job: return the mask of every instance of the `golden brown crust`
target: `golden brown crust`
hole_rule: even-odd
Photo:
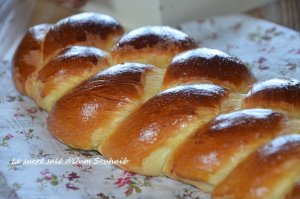
[[[254,76],[250,70],[239,60],[235,57],[230,56],[223,52],[218,50],[205,48],[197,48],[182,53],[174,57],[167,69],[165,74],[164,81],[163,85],[165,88],[180,84],[189,83],[212,83],[223,86],[235,91],[243,91],[248,90],[248,86],[255,82]]]
[[[182,179],[195,182],[193,184],[197,186],[197,182],[204,182],[213,186],[219,183],[223,178],[227,176],[232,169],[246,156],[253,151],[259,146],[265,143],[276,136],[284,126],[284,122],[286,119],[282,114],[266,109],[248,109],[220,115],[194,133],[174,151],[167,162],[164,170],[167,175],[171,177]]]
[[[299,199],[300,195],[300,180],[293,188],[289,194],[284,198],[286,199]]]
[[[79,46],[73,46],[66,48],[53,58],[39,71],[36,82],[36,88],[34,98],[39,106],[49,111],[54,103],[58,99],[67,92],[78,85],[84,80],[97,72],[101,71],[109,66],[108,60],[105,52],[99,49],[93,47]]]
[[[110,49],[119,38],[124,32],[124,30],[120,23],[115,19],[107,15],[94,13],[81,13],[61,20],[54,25],[49,31],[45,39],[44,48],[44,59],[45,63],[52,57],[56,54],[63,48],[72,45],[76,45],[93,46],[102,49],[106,50]]]
[[[255,152],[248,156],[246,160],[236,167],[230,175],[221,183],[215,189],[212,194],[213,198],[222,198],[241,199],[239,198],[256,199],[260,198],[267,199],[279,199],[284,198],[300,179],[300,135],[291,135],[287,136],[283,136],[275,139],[268,144],[260,148]]]
[[[149,63],[161,68],[166,68],[173,56],[183,51],[198,47],[195,41],[183,32],[174,29],[167,26],[148,26],[146,27],[142,27],[131,31],[123,36],[119,41],[113,48],[111,52],[112,62],[115,64],[126,62],[132,62]]]
[[[196,42],[185,34],[169,27],[148,26],[136,29],[123,36],[124,30],[118,21],[107,15],[92,13],[82,13],[63,19],[54,25],[44,24],[33,27],[27,32],[14,55],[12,72],[14,83],[19,91],[35,99],[37,104],[47,110],[57,101],[47,120],[49,131],[62,142],[72,147],[87,150],[96,149],[106,157],[116,159],[126,158],[130,160],[127,165],[118,165],[123,169],[146,175],[162,175],[162,170],[168,176],[210,191],[213,187],[221,182],[212,195],[216,198],[281,198],[292,199],[299,197],[300,167],[300,136],[281,137],[252,153],[258,147],[280,134],[299,132],[300,92],[300,82],[292,79],[273,79],[255,84],[247,95],[243,94],[255,80],[254,76],[241,61],[221,51],[204,48],[193,49],[199,46]],[[278,113],[268,109],[249,109],[216,116],[221,112],[227,112],[242,108],[258,107],[274,109],[284,113]],[[173,87],[157,95],[159,88],[165,89]],[[162,86],[162,78],[165,71],[164,82]],[[109,54],[96,48],[107,50]],[[146,64],[129,63],[133,61]],[[119,64],[108,69],[112,64]]]
[[[30,94],[26,90],[26,84],[31,75],[43,66],[43,41],[45,36],[51,25],[49,24],[40,24],[30,28],[24,36],[19,45],[15,53],[13,58],[13,62],[12,75],[14,83],[19,92],[23,94]]]
[[[90,70],[99,63],[97,62],[103,62],[103,69],[108,66],[108,62],[106,58],[106,53],[99,49],[93,47],[77,46],[72,46],[66,48],[62,51],[56,56],[47,63],[39,72],[37,80],[41,81],[43,83],[49,81],[57,76],[68,75],[81,75],[86,70]]]
[[[53,135],[64,143],[75,148],[84,149],[94,149],[99,143],[95,144],[92,139],[94,131],[99,128],[103,128],[116,121],[116,113],[124,108],[128,105],[141,100],[143,93],[143,89],[145,77],[149,71],[153,70],[153,66],[141,64],[129,63],[111,67],[106,70],[96,74],[85,81],[70,93],[59,99],[51,111],[48,118],[48,126],[49,130]]]
[[[117,44],[117,48],[122,48],[127,46],[131,46],[135,48],[136,49],[140,49],[148,47],[154,47],[158,45],[159,45],[164,48],[167,48],[169,43],[173,43],[177,45],[178,45],[179,48],[188,49],[192,46],[196,45],[195,44],[193,40],[184,33],[170,27],[166,26],[145,26],[147,27],[142,27],[134,30],[127,34],[123,37],[120,40]]]
[[[266,108],[270,108],[283,110],[295,115],[299,116],[300,108],[300,83],[298,80],[287,78],[283,79],[277,78],[272,79],[256,83],[249,92],[245,98],[243,103],[243,107],[248,108],[259,107]]]
[[[194,122],[200,121],[204,118],[209,119],[213,118],[219,112],[219,105],[226,96],[227,95],[226,90],[218,86],[202,84],[203,85],[193,85],[179,86],[165,91],[151,98],[122,122],[114,132],[107,140],[104,144],[102,152],[104,156],[119,159],[126,156],[129,161],[127,165],[122,165],[122,168],[131,171],[148,175],[157,175],[157,174],[143,168],[142,162],[152,153],[162,147],[166,147],[171,139],[179,134],[183,134],[187,127]],[[167,147],[170,151],[173,146],[171,145]],[[154,164],[162,164],[157,162]]]

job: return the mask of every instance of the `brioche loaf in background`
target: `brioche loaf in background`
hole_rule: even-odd
[[[124,28],[117,20],[104,14],[82,13],[61,20],[55,24],[43,24],[32,27],[25,35],[18,48],[13,59],[12,75],[14,83],[19,92],[32,98],[41,107],[49,112],[47,123],[50,133],[63,143],[77,149],[88,150],[98,150],[104,157],[116,159],[125,157],[130,161],[125,165],[116,165],[125,170],[145,175],[156,176],[166,176],[195,186],[212,194],[212,198],[299,198],[300,168],[300,118],[300,82],[294,79],[278,78],[257,82],[251,71],[237,58],[215,49],[200,48],[194,40],[184,33],[166,26],[145,26],[125,33]]]

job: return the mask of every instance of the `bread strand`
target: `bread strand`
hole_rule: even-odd
[[[83,28],[91,28],[92,33],[104,31],[99,22],[91,26],[93,21],[103,22],[104,18],[116,22],[107,16],[88,13],[76,15],[62,20],[54,26],[45,25],[36,39],[40,50],[44,50],[45,68],[52,72],[42,72],[40,64],[28,63],[34,47],[26,44],[26,35],[15,53],[13,73],[15,85],[20,92],[35,98],[26,88],[29,81],[32,88],[40,88],[35,90],[37,94],[46,83],[41,81],[42,77],[50,79],[47,75],[52,73],[55,84],[50,81],[53,92],[59,87],[64,88],[44,108],[48,110],[55,104],[48,117],[48,125],[50,132],[64,143],[76,148],[87,149],[98,149],[104,156],[113,158],[126,155],[134,161],[128,165],[120,165],[123,169],[147,175],[162,175],[162,168],[165,175],[194,185],[205,190],[210,191],[224,179],[228,181],[230,174],[236,172],[235,166],[240,162],[260,147],[279,135],[299,132],[299,106],[299,81],[289,79],[274,79],[256,83],[248,93],[249,85],[255,82],[254,76],[239,60],[220,51],[209,49],[194,49],[173,57],[174,55],[197,46],[192,40],[182,33],[166,27],[144,27],[130,32],[122,37],[109,53],[98,52],[88,56],[90,63],[103,62],[102,66],[94,67],[89,74],[81,76],[90,65],[82,62],[86,67],[80,67],[84,70],[65,67],[59,70],[60,61],[65,59],[67,64],[76,65],[81,55],[87,55],[81,51],[91,51],[91,47],[74,47],[69,45],[88,45],[100,47],[89,41],[83,42],[84,38],[92,38],[96,34],[86,37],[82,33]],[[216,146],[222,152],[227,147],[227,158],[218,158],[214,153],[216,149],[206,150],[205,146],[208,142],[220,144]],[[112,41],[117,41],[123,30],[119,23],[112,23],[118,30],[117,35],[111,34]],[[233,142],[231,147],[226,146],[230,141],[228,137],[233,134],[241,139],[246,143]],[[43,39],[50,26],[50,32],[46,36],[48,47],[52,42],[57,43],[50,49],[43,47]],[[180,161],[191,160],[202,155],[202,161],[189,164],[185,162],[179,166]],[[198,142],[193,148],[199,152],[193,156],[183,152],[193,147],[193,141]],[[147,64],[130,63],[117,65],[97,74],[94,73],[121,62],[139,62]],[[33,72],[21,73],[29,66],[37,69]],[[203,167],[199,176],[199,170],[187,174],[188,170]],[[217,191],[212,197],[228,197]],[[224,164],[224,168],[213,166],[216,162]],[[56,41],[58,33],[64,35],[62,40]],[[285,195],[294,183],[290,183],[289,187],[282,191]],[[248,109],[251,108],[273,108],[276,112],[264,109]],[[258,123],[264,131],[256,133]],[[230,191],[237,189],[238,185],[229,187]],[[22,48],[29,46],[27,52],[22,52]],[[66,39],[75,30],[72,39]],[[32,30],[27,35],[35,37]],[[234,157],[233,164],[227,161]],[[42,107],[41,100],[35,100]],[[71,76],[75,81],[66,80]],[[149,64],[160,66],[162,70]],[[160,89],[166,90],[157,95]],[[137,131],[132,133],[128,127]],[[271,127],[270,131],[266,130],[266,126]],[[249,110],[235,111],[241,108]],[[262,194],[263,198],[271,197]],[[40,99],[46,97],[45,92]],[[108,42],[112,47],[114,42]],[[40,82],[34,85],[34,80]],[[230,197],[237,197],[233,193]],[[110,35],[108,30],[105,35]],[[71,86],[65,82],[71,82]],[[99,43],[106,41],[102,39]],[[60,54],[51,58],[55,54]]]

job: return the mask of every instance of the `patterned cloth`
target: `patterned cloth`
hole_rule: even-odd
[[[62,144],[50,135],[45,124],[47,113],[39,108],[28,98],[20,95],[15,89],[11,80],[11,62],[0,62],[0,83],[1,87],[0,100],[0,198],[20,198],[24,199],[47,198],[86,198],[90,199],[97,198],[204,198],[209,198],[209,195],[191,186],[163,177],[147,177],[125,172],[109,164],[98,164],[102,157],[96,152],[77,151]],[[220,49],[238,57],[243,61],[247,63],[259,80],[266,79],[273,77],[284,76],[300,79],[300,34],[293,31],[268,22],[241,15],[233,15],[235,16],[217,17],[201,21],[182,24],[178,28],[195,38],[202,46]],[[23,162],[27,160],[37,162]],[[93,164],[87,164],[89,160]]]

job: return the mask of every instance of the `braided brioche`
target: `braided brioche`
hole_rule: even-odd
[[[16,87],[21,93],[33,98],[38,105],[49,112],[47,123],[50,133],[62,142],[74,148],[85,150],[98,150],[104,157],[116,159],[125,157],[129,160],[128,164],[118,166],[125,170],[149,176],[166,176],[195,186],[205,191],[212,192],[212,198],[299,198],[300,176],[300,135],[295,135],[300,132],[300,82],[294,79],[278,78],[257,82],[251,71],[238,59],[218,50],[198,47],[195,41],[184,33],[166,26],[149,26],[136,29],[124,34],[124,30],[118,21],[106,15],[91,13],[82,13],[62,20],[53,25],[48,24],[38,25],[28,31],[21,42],[13,59],[13,79]]]
[[[124,32],[124,29],[118,21],[108,15],[91,13],[81,13],[61,20],[55,24],[51,26],[51,27],[45,37],[44,43],[43,54],[44,63],[46,63],[53,57],[58,53],[65,47],[73,45],[89,46],[93,46],[101,49],[106,50],[110,49]]]
[[[74,148],[87,149],[97,149],[97,147],[117,125],[122,120],[136,107],[150,97],[156,94],[158,91],[162,77],[162,73],[160,69],[150,65],[134,63],[127,63],[114,66],[89,78],[67,95],[63,96],[54,106],[48,118],[48,127],[54,136],[59,138],[62,142],[67,143]],[[68,118],[67,124],[64,118]],[[71,99],[72,104],[69,103]]]
[[[12,75],[14,83],[16,87],[20,93],[25,94],[31,97],[33,96],[33,90],[35,83],[36,77],[38,72],[43,66],[43,48],[44,38],[47,32],[51,26],[50,24],[41,24],[33,27],[29,29],[29,30],[23,38],[16,51],[12,61],[13,66]]]
[[[188,36],[182,32],[166,26],[150,26],[146,27],[142,27],[131,31],[122,37],[115,46],[111,49],[110,54],[112,59],[111,63],[113,65],[125,62],[134,62],[150,64],[163,68],[167,68],[173,56],[180,52],[188,50],[192,48],[196,48],[197,44]]]
[[[299,174],[300,170],[300,135],[291,135],[287,136],[279,137],[267,144],[259,148],[245,159],[241,164],[236,167],[232,173],[221,183],[217,186],[213,193],[213,198],[268,198],[277,199],[294,197],[295,198],[299,198],[299,190],[296,194],[297,185],[294,187],[299,180],[300,176]],[[232,189],[232,187],[236,187],[236,189]]]

